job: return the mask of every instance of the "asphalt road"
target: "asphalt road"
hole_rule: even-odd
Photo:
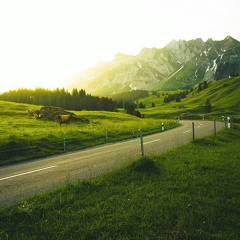
[[[6,206],[14,204],[25,198],[66,184],[78,180],[93,178],[105,172],[110,171],[119,167],[124,163],[141,156],[141,149],[140,138],[123,141],[115,143],[103,145],[71,153],[68,153],[18,164],[0,167],[0,206]],[[174,129],[143,137],[144,155],[154,154],[158,154],[170,149],[176,148],[193,140],[193,121],[181,121],[181,126]],[[214,122],[210,121],[194,121],[194,133],[195,139],[204,136],[214,134]],[[225,126],[223,122],[216,122],[216,131],[223,129]]]

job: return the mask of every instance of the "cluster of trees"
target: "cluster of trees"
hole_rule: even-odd
[[[64,109],[80,111],[83,110],[97,110],[112,111],[116,110],[118,103],[117,101],[113,101],[111,98],[103,97],[92,96],[91,94],[87,94],[82,88],[81,90],[73,89],[71,93],[70,93],[64,89],[48,90],[41,88],[36,88],[35,90],[23,89],[13,90],[4,93],[0,95],[0,100],[10,101],[14,102],[31,104],[49,106],[53,106],[60,107]],[[124,101],[126,102],[120,101],[122,102],[122,106],[126,111],[126,113],[136,116],[141,118],[141,114],[137,109],[136,111],[137,106],[131,101]],[[144,93],[142,91],[136,94]],[[130,92],[135,96],[134,93],[136,92]]]
[[[152,95],[156,95],[154,96],[160,97],[160,93],[158,91],[154,91],[153,89],[152,94]],[[164,96],[164,93],[163,94]]]
[[[111,98],[103,97],[97,97],[87,93],[82,89],[78,91],[77,89],[73,89],[71,94],[64,89],[48,90],[42,88],[38,88],[34,90],[25,89],[13,90],[4,93],[0,95],[0,100],[10,101],[14,102],[23,103],[33,104],[37,105],[54,106],[61,107],[65,109],[74,110],[97,110],[114,111],[116,107],[116,103]]]
[[[238,77],[239,75],[239,73],[231,73],[230,77]]]
[[[182,100],[180,99],[186,98],[186,97],[188,94],[189,93],[187,89],[186,91],[180,92],[181,93],[169,94],[165,95],[164,99],[164,103],[166,103],[176,100],[174,101],[179,102]]]
[[[146,108],[146,105],[141,102],[140,103],[138,107],[141,108]]]
[[[21,88],[23,89],[13,90],[0,94],[0,100],[31,104],[49,106],[55,106],[60,107],[64,109],[80,111],[83,110],[95,110],[114,111],[118,108],[124,108],[127,113],[138,117],[142,117],[140,112],[136,110],[137,104],[132,103],[140,98],[148,97],[150,93],[146,90],[137,90],[129,92],[125,92],[114,95],[110,98],[106,97],[99,97],[88,94],[82,88],[81,90],[73,89],[71,93],[70,93],[63,88],[61,89],[57,88],[56,90],[48,90],[41,88],[37,88],[34,90],[25,89]],[[188,95],[189,91],[187,90],[176,94],[161,93],[164,97],[164,103],[167,103],[173,101],[179,102]],[[202,91],[208,87],[207,81],[202,82],[204,83],[199,83],[198,92]],[[206,112],[212,112],[210,99],[207,99],[206,104]],[[157,91],[153,91],[152,94],[160,97],[160,95]],[[141,102],[138,107],[141,108],[147,107]],[[152,103],[152,107],[156,107],[154,103]]]
[[[126,101],[124,105],[124,109],[126,110],[127,114],[129,114],[137,117],[142,118],[142,117],[141,113],[137,110],[136,111],[137,105],[131,102],[127,101]]]

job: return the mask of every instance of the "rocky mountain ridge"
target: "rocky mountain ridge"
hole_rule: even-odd
[[[240,73],[240,42],[228,35],[224,40],[216,41],[209,39],[205,42],[200,38],[188,41],[182,40],[177,41],[173,40],[163,48],[143,48],[138,55],[133,56],[122,54],[116,54],[113,62],[102,62],[93,67],[78,73],[70,79],[69,84],[66,88],[70,90],[73,88],[84,89],[89,93],[108,96],[112,94],[140,89],[147,90],[166,90],[189,89],[198,85],[198,83],[205,81],[213,81],[228,77],[231,75]]]

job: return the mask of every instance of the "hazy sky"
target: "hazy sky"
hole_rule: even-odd
[[[223,40],[228,34],[240,41],[240,0],[234,0],[115,0],[0,0],[0,92],[6,91],[10,89],[43,87],[48,89],[61,88],[70,75],[78,71],[94,65],[100,60],[111,61],[116,53],[121,53],[133,55],[137,55],[143,47],[155,47],[162,48],[173,39],[177,40],[181,39],[189,40],[201,37],[205,41],[209,38],[216,40]]]

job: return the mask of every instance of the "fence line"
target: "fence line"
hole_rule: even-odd
[[[98,144],[96,145],[103,144],[109,142],[113,142],[116,140],[121,140],[135,138],[139,136],[139,132],[138,129],[136,129],[132,128],[127,131],[119,133],[112,131],[111,133],[108,129],[102,130],[103,134],[101,136],[89,138],[90,139],[73,139],[75,140],[69,139],[68,141],[68,134],[63,134],[63,137],[57,142],[49,142],[49,141],[44,144],[41,144],[24,147],[15,148],[3,150],[0,150],[0,160],[4,160],[2,158],[12,157],[16,157],[18,152],[19,153],[25,151],[26,154],[20,154],[24,156],[22,157],[27,157],[27,153],[29,152],[34,153],[34,149],[51,150],[57,150],[58,153],[64,152],[68,150],[79,150],[85,148],[86,144],[90,143],[91,142],[95,143],[98,142]],[[147,135],[153,133],[161,132],[161,129],[159,125],[159,128],[149,128],[145,129],[144,135]],[[80,148],[77,147],[77,143],[79,143]],[[44,155],[41,156],[44,157]],[[106,134],[107,131],[107,136]],[[30,151],[33,150],[32,152]]]
[[[131,128],[130,130],[123,133],[110,132],[108,129],[103,130],[102,136],[85,139],[68,139],[68,135],[66,134],[63,135],[62,139],[57,142],[47,142],[44,144],[18,148],[12,149],[0,150],[0,160],[4,160],[8,157],[13,158],[17,156],[16,153],[21,151],[25,151],[25,154],[21,153],[22,157],[28,158],[28,153],[29,151],[31,156],[38,152],[35,149],[43,150],[36,156],[44,157],[48,155],[41,152],[51,150],[56,150],[52,153],[62,153],[66,151],[80,150],[88,147],[102,144],[110,142],[115,142],[115,140],[121,140],[134,138],[155,133],[162,132],[167,129],[163,127],[161,123],[158,128],[150,128],[143,130]],[[192,122],[192,128],[193,140],[194,142],[195,135],[194,122]],[[213,127],[215,136],[216,136],[216,133],[215,118]],[[89,145],[89,143],[93,143],[93,145]],[[5,157],[2,159],[3,155]]]

